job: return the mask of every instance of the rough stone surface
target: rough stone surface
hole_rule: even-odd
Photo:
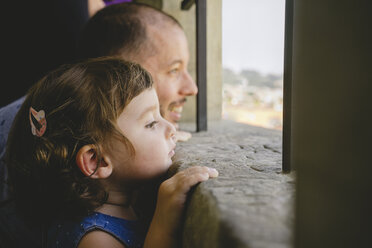
[[[219,172],[219,177],[199,184],[191,195],[187,207],[183,232],[183,247],[228,247],[277,248],[292,247],[292,236],[294,216],[294,204],[295,174],[282,174],[281,169],[282,159],[281,152],[282,140],[280,131],[267,129],[226,121],[209,122],[208,132],[193,133],[193,137],[188,142],[177,142],[176,159],[178,166],[178,171],[193,165],[203,165],[216,168]],[[189,126],[183,123],[182,128],[187,130]]]

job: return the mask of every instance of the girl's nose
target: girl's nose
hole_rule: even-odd
[[[163,119],[165,123],[166,127],[166,138],[170,138],[174,140],[175,142],[176,138],[175,136],[176,132],[176,129],[174,125],[165,119]]]

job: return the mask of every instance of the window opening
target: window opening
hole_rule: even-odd
[[[283,75],[285,8],[285,0],[222,0],[222,30],[223,92],[223,101],[222,118],[257,126],[273,129],[282,130],[283,126]]]

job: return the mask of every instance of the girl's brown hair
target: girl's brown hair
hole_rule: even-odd
[[[85,61],[75,64],[62,66],[44,77],[30,89],[25,100],[14,121],[8,140],[6,155],[6,163],[8,167],[11,193],[15,200],[18,208],[27,219],[47,221],[57,218],[73,218],[87,215],[105,202],[107,195],[100,183],[83,174],[76,165],[76,155],[80,148],[87,144],[93,144],[98,148],[109,149],[107,142],[112,136],[121,139],[128,149],[134,153],[133,147],[117,127],[116,120],[129,102],[143,91],[152,87],[152,78],[140,65],[128,62],[116,58],[104,57]],[[37,111],[44,110],[47,124],[45,133],[40,137],[32,135],[29,114],[30,106]],[[97,167],[102,157],[98,149],[98,160]]]

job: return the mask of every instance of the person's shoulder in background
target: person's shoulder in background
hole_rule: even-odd
[[[0,108],[0,157],[2,157],[4,152],[8,134],[14,119],[18,111],[25,99],[25,96],[7,105]]]
[[[1,108],[0,109],[0,201],[4,201],[8,198],[7,175],[8,175],[6,166],[3,161],[3,157],[5,153],[8,135],[14,119],[18,111],[25,99],[25,96]]]

